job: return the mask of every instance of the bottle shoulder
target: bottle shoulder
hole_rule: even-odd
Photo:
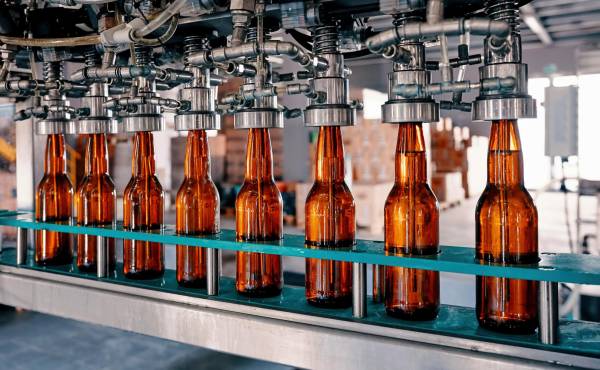
[[[61,173],[59,174],[45,174],[42,178],[38,184],[38,192],[64,191],[72,193],[73,191],[73,187],[71,182],[67,174]]]

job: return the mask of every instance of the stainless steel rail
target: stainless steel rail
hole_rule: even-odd
[[[494,368],[529,369],[573,366],[585,368],[600,368],[598,359],[568,354],[385,327],[287,312],[157,291],[72,277],[9,266],[0,266],[0,302],[27,309],[195,345],[211,349],[304,368],[333,370],[354,368],[379,370],[405,368],[438,369],[471,369]]]

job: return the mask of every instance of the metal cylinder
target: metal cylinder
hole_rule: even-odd
[[[96,238],[96,248],[97,260],[96,258],[97,276],[99,278],[103,278],[107,276],[109,268],[108,267],[108,245],[105,238],[106,237],[98,236]]]
[[[383,303],[385,299],[385,265],[372,265],[373,271],[373,292],[372,296],[373,302],[379,303]]]
[[[558,293],[558,282],[541,281],[539,285],[539,328],[538,333],[540,342],[547,344],[557,344],[559,340],[558,336],[559,332],[559,316]]]
[[[363,318],[367,316],[367,273],[366,264],[354,262],[353,265],[353,290],[352,311],[353,317],[358,318]]]
[[[27,238],[28,230],[19,226],[17,229],[17,234],[16,257],[16,264],[19,265],[25,264],[27,259],[27,253],[28,243]]]
[[[211,296],[215,296],[219,294],[220,264],[220,250],[213,248],[207,248],[207,294]]]

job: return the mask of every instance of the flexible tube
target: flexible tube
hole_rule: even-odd
[[[164,34],[156,38],[148,39],[141,37],[137,37],[136,32],[131,32],[131,37],[134,42],[140,44],[147,46],[158,46],[168,41],[174,34],[176,30],[178,25],[178,21],[179,17],[176,15],[171,18],[171,21],[167,30]]]
[[[139,29],[134,31],[134,37],[141,38],[153,32],[166,22],[172,17],[179,14],[179,12],[186,4],[188,0],[176,0],[157,16],[150,21],[150,22]]]
[[[0,42],[6,44],[27,47],[69,47],[91,45],[95,45],[101,43],[100,35],[90,35],[78,37],[58,38],[42,38],[34,39],[6,36],[0,35]]]

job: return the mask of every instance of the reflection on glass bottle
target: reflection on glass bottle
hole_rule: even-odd
[[[250,129],[248,135],[245,179],[236,200],[236,236],[239,241],[276,241],[282,239],[283,220],[282,211],[283,205],[281,195],[274,181],[271,143],[268,129]],[[281,256],[257,253],[237,252],[236,288],[238,293],[250,296],[271,296],[278,295],[281,291],[283,286],[282,263]]]
[[[439,237],[439,213],[437,200],[427,182],[427,173],[425,147],[421,123],[401,123],[399,127],[395,161],[395,183],[386,201],[385,208],[385,249],[388,254],[397,255],[429,255],[438,253]],[[386,266],[386,289],[385,306],[389,315],[410,320],[430,320],[437,316],[439,309],[439,272]]]
[[[354,200],[350,191],[344,180],[344,151],[340,127],[320,127],[316,152],[315,181],[307,197],[305,207],[305,242],[308,247],[321,248],[351,248],[355,242],[355,207]],[[308,303],[319,306],[328,307],[349,307],[352,302],[352,263],[337,261],[306,258],[306,296]]]
[[[85,157],[85,174],[78,186],[75,197],[75,206],[77,213],[77,224],[83,226],[104,227],[113,225],[115,218],[116,194],[114,183],[108,172],[108,159],[107,140],[105,134],[92,134],[88,136]],[[77,235],[77,265],[80,271],[96,271],[96,249],[97,237],[90,235]],[[111,238],[105,238],[108,249],[109,268],[113,270],[116,264],[115,240]]]
[[[178,191],[176,201],[176,229],[178,233],[188,235],[199,235],[214,234],[219,232],[219,195],[216,187],[211,178],[209,149],[206,131],[202,130],[189,131],[187,142],[184,166],[184,180]],[[188,287],[200,288],[206,286],[206,249],[197,247],[177,246],[177,280],[180,285]]]
[[[136,132],[133,141],[134,145],[132,161],[132,176],[124,192],[124,204],[123,225],[124,229],[139,231],[160,230],[163,223],[163,190],[155,174],[155,167],[153,137],[152,132]],[[133,279],[149,279],[161,277],[164,273],[164,245],[155,242],[124,240],[123,245],[123,265],[125,277]]]
[[[72,215],[73,188],[66,172],[66,151],[64,135],[60,134],[48,135],[46,146],[43,177],[38,185],[36,196],[36,220],[43,222],[69,222]],[[42,230],[37,230],[35,244],[35,262],[39,265],[59,265],[72,263],[73,253],[72,238],[71,234]]]
[[[477,205],[476,216],[476,256],[483,262],[519,264],[529,264],[538,262],[537,211],[532,199],[524,186],[522,156],[521,147],[516,120],[500,120],[492,122],[488,156],[488,179],[486,187]],[[538,325],[537,313],[538,307],[537,282],[524,280],[477,276],[476,309],[480,325],[490,329],[513,333],[532,333]]]

